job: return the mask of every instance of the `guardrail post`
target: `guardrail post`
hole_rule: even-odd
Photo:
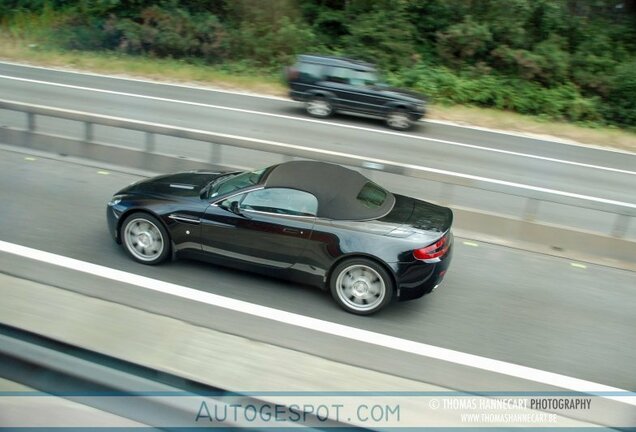
[[[85,122],[84,125],[84,133],[85,131],[84,138],[85,142],[89,143],[93,141],[94,135],[94,128],[93,123],[89,122]]]
[[[35,131],[36,127],[36,116],[34,113],[30,112],[28,113],[27,114],[27,125],[28,131],[33,132]]]
[[[539,201],[536,199],[532,198],[528,198],[526,204],[525,210],[523,216],[523,220],[528,221],[534,221],[536,218],[538,210],[539,205]]]
[[[222,161],[221,162],[222,157],[221,146],[220,144],[213,143],[212,142],[211,147],[210,159],[212,163],[216,163],[220,164]]]
[[[155,149],[155,134],[150,132],[146,132],[145,135],[145,151],[148,153],[153,153]]]
[[[630,217],[626,215],[622,214],[617,214],[615,220],[614,226],[611,235],[617,238],[622,238],[626,235],[630,219]]]
[[[376,177],[376,173],[379,171],[383,171],[385,167],[384,166],[384,165],[376,162],[366,161],[362,163],[362,165],[366,170],[367,177],[372,180]]]

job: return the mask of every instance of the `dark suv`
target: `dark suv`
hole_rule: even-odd
[[[369,63],[341,57],[310,55],[299,55],[295,65],[286,69],[286,78],[290,88],[290,95],[292,99],[305,102],[306,111],[314,117],[325,118],[337,111],[383,118],[389,127],[400,130],[405,130],[411,127],[414,122],[423,117],[426,111],[426,102],[423,96],[404,90],[392,88],[380,81],[375,66]]]

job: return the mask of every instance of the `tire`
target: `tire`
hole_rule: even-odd
[[[170,253],[170,239],[167,231],[159,220],[153,216],[146,213],[138,212],[130,215],[123,221],[120,231],[120,237],[125,250],[132,259],[143,264],[152,265],[158,264],[166,260]]]
[[[370,315],[377,312],[391,302],[394,294],[394,283],[388,272],[380,264],[365,258],[352,258],[342,262],[334,268],[329,281],[331,294],[336,303],[348,312],[359,315]]]
[[[312,97],[305,103],[305,108],[308,114],[311,116],[319,118],[327,118],[333,114],[333,105],[327,98],[321,97]]]
[[[406,111],[401,109],[392,110],[387,116],[386,121],[388,127],[397,130],[407,130],[411,128],[413,124],[413,122]]]

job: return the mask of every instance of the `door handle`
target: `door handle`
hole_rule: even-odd
[[[194,224],[198,224],[202,221],[198,218],[195,218],[184,216],[173,214],[172,214],[168,216],[170,219],[175,220],[181,222]]]
[[[301,230],[296,229],[292,228],[283,228],[283,233],[292,234],[296,235],[303,234],[303,231]]]

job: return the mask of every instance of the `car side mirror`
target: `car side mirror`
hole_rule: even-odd
[[[239,203],[238,201],[232,201],[230,204],[229,210],[233,213],[237,215],[241,215],[242,217],[242,212],[240,208]]]

